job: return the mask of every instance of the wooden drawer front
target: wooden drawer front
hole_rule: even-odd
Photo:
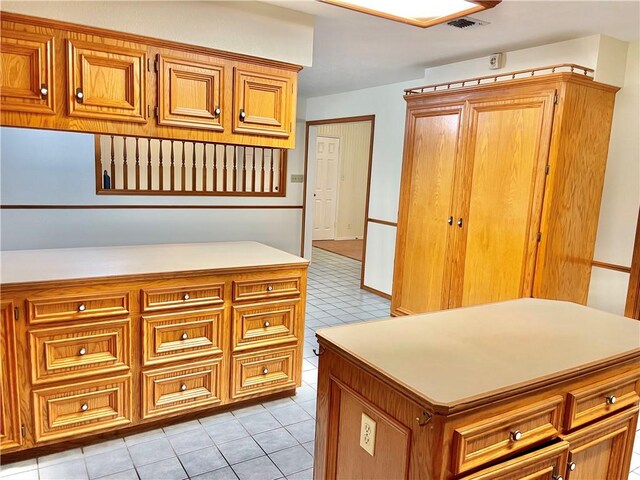
[[[220,389],[221,359],[192,364],[188,367],[175,367],[152,370],[143,373],[142,385],[143,391],[143,418],[148,418],[188,410],[198,406],[213,404],[220,402]]]
[[[232,364],[232,397],[236,398],[265,393],[271,391],[295,386],[297,380],[293,379],[297,352],[296,348],[273,349],[261,354],[246,354],[234,356]]]
[[[245,281],[237,281],[233,283],[233,301],[256,300],[282,297],[289,296],[300,295],[300,277],[289,277],[287,278],[264,279]]]
[[[298,316],[300,300],[290,300],[233,307],[233,349],[237,350],[281,344],[287,342],[296,341],[295,328]]]
[[[129,296],[127,292],[114,293],[99,295],[33,299],[27,299],[29,324],[38,324],[50,322],[67,321],[118,315],[129,315]]]
[[[562,396],[555,396],[548,400],[484,420],[474,424],[459,428],[454,431],[454,442],[453,469],[455,473],[463,472],[509,455],[515,452],[522,451],[534,445],[553,438],[558,435],[562,413]]]
[[[553,480],[555,475],[563,475],[567,459],[567,452],[569,444],[566,442],[560,442],[556,444],[530,453],[499,464],[462,478],[461,480]]]
[[[163,362],[188,359],[206,355],[221,354],[222,352],[220,345],[221,337],[221,326],[223,322],[224,308],[207,309],[190,312],[143,316],[144,352],[144,365],[151,365]]]
[[[184,307],[207,306],[221,305],[224,301],[224,283],[217,283],[219,284],[200,285],[189,287],[176,287],[156,289],[142,289],[142,309],[144,312],[180,308]]]
[[[34,384],[39,384],[44,382],[71,379],[91,375],[107,373],[128,369],[130,360],[130,321],[125,320],[79,325],[68,327],[44,328],[30,331],[30,348],[32,359],[32,380]]]
[[[566,430],[571,430],[637,403],[640,399],[639,395],[640,389],[640,372],[634,371],[633,373],[623,375],[569,392],[567,396]]]
[[[131,379],[129,375],[102,380],[73,384],[38,390],[34,391],[33,396],[35,431],[35,442],[40,442],[74,436],[108,428],[125,425],[131,423]]]

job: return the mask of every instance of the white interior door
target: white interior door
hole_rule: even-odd
[[[335,239],[336,208],[339,165],[339,138],[322,137],[318,136],[316,143],[317,180],[314,195],[314,215],[313,240],[322,240]]]

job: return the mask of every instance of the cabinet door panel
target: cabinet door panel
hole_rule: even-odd
[[[221,83],[224,77],[224,69],[222,64],[202,63],[192,60],[163,56],[159,57],[158,98],[158,124],[163,125],[168,125],[192,128],[203,128],[211,130],[222,131],[223,127],[221,123],[222,96],[223,88]]]
[[[53,34],[39,34],[16,31],[5,29],[3,24],[1,35],[0,58],[0,81],[1,105],[3,110],[34,113],[54,114],[53,56],[54,42]]]
[[[16,354],[16,343],[14,327],[14,307],[12,302],[3,302],[0,306],[0,449],[5,450],[21,445],[18,382],[18,372]]]
[[[535,257],[553,108],[553,94],[547,96],[471,104],[469,132],[465,158],[465,170],[458,197],[462,200],[462,225],[457,230],[459,235],[457,263],[455,269],[461,282],[457,287],[450,306],[464,306],[513,299],[531,295]]]
[[[145,72],[146,54],[143,46],[120,41],[120,46],[69,39],[67,43],[68,65],[68,107],[70,116],[84,117],[145,123]]]
[[[402,180],[403,189],[400,201],[392,312],[405,314],[439,310],[446,307],[449,291],[450,267],[450,238],[454,230],[448,219],[452,214],[452,197],[455,168],[458,149],[461,106],[455,109],[439,110],[426,110],[411,112],[408,121]]]

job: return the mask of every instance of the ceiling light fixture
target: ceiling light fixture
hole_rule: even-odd
[[[424,28],[495,7],[502,0],[492,1],[460,0],[351,0],[347,1],[335,0],[317,0],[321,2],[399,22],[405,23]]]

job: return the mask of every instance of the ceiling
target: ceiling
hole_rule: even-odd
[[[313,97],[420,78],[424,77],[424,68],[478,57],[501,51],[509,51],[601,33],[625,41],[637,41],[640,37],[640,0],[620,1],[605,0],[601,1],[505,0],[496,7],[472,16],[491,24],[469,30],[461,30],[444,24],[424,29],[363,14],[311,0],[274,0],[267,3],[312,14],[315,18],[313,66],[303,70],[299,77],[299,92],[302,97]]]

